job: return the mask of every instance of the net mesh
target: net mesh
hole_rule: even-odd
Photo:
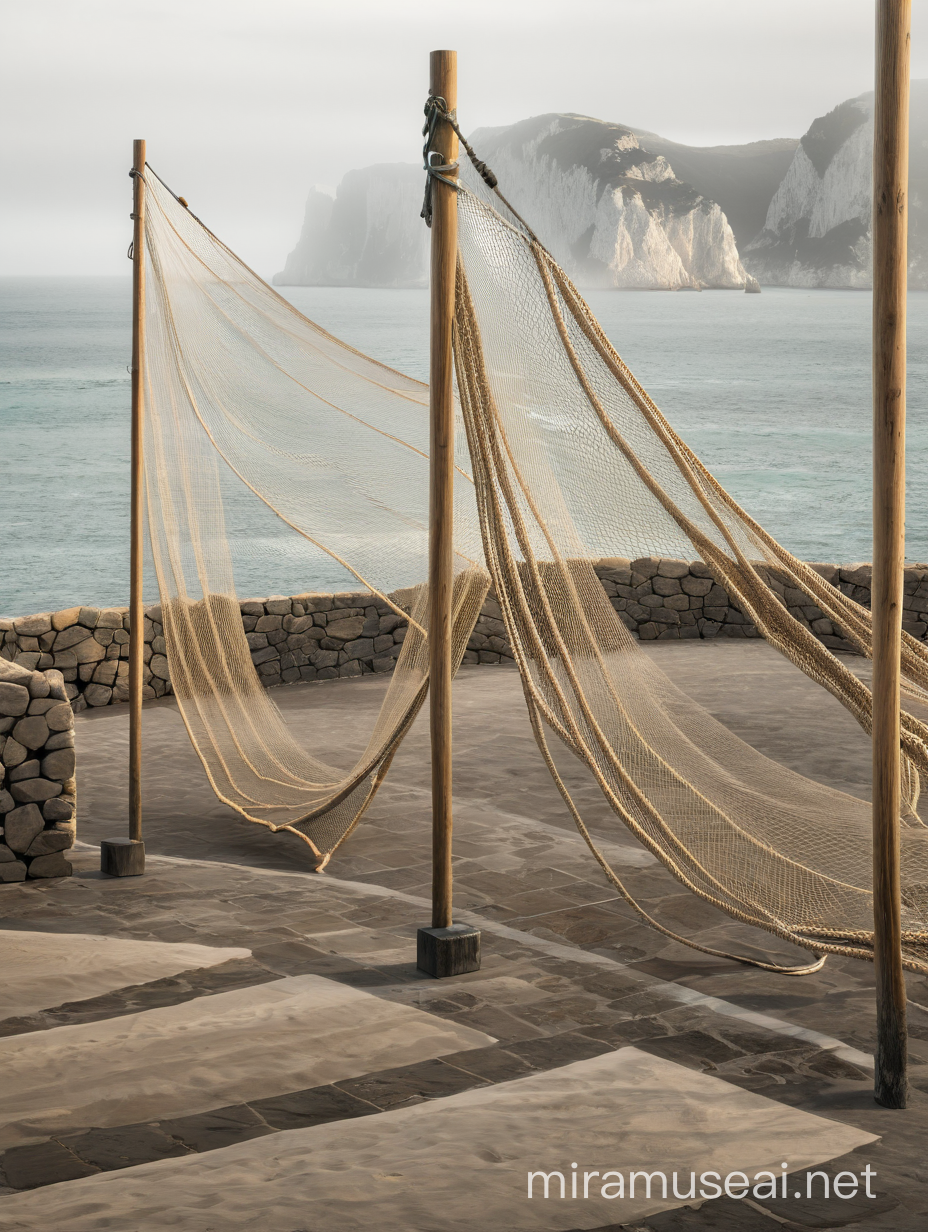
[[[767,640],[846,706],[869,731],[872,699],[866,686],[790,614],[770,582],[802,591],[862,654],[871,654],[870,615],[771,539],[722,489],[674,432],[625,366],[565,274],[516,217],[461,188],[454,353],[459,397],[455,513],[456,572],[453,653],[457,663],[491,580],[518,666],[538,745],[586,841],[611,882],[640,910],[586,829],[547,743],[552,734],[585,765],[619,819],[685,886],[735,917],[812,951],[817,960],[789,971],[813,970],[830,950],[872,958],[870,806],[789,771],[741,741],[684,693],[640,649],[608,601],[593,565],[605,557],[699,556]],[[146,238],[152,267],[148,299],[146,472],[150,520],[172,680],[191,738],[219,796],[252,820],[295,831],[327,857],[351,831],[379,784],[427,689],[428,424],[426,387],[359,354],[303,318],[196,221],[150,173]],[[410,612],[410,630],[363,755],[350,768],[327,767],[296,744],[254,670],[240,619],[222,507],[222,467],[303,539],[341,560],[382,604]],[[928,971],[928,833],[915,813],[920,777],[928,768],[928,650],[906,634],[903,655],[903,920],[905,961]]]
[[[148,517],[172,683],[190,737],[218,796],[252,821],[297,832],[322,856],[328,856],[356,823],[425,697],[427,685],[428,400],[427,387],[356,352],[307,320],[235,257],[148,171],[146,243],[150,271],[146,287],[146,430],[144,448]],[[385,701],[360,758],[350,767],[328,766],[297,744],[254,668],[235,592],[233,552],[226,526],[224,495],[231,475],[240,489],[271,511],[292,535],[287,551],[302,543],[310,571],[313,552],[325,551],[354,574],[383,610],[409,614],[409,628]],[[458,663],[487,588],[471,479],[464,467],[456,475],[455,513],[459,530],[454,597],[453,654]]]

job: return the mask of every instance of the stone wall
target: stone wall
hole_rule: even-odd
[[[332,594],[309,593],[240,601],[242,620],[255,665],[265,686],[301,681],[318,681],[392,671],[408,626],[387,604],[362,591]],[[647,557],[601,560],[595,567],[609,600],[633,635],[642,640],[749,638],[760,636],[702,562]],[[127,700],[129,624],[127,609],[74,608],[64,611],[0,621],[0,657],[31,670],[59,670],[75,711]],[[497,602],[488,597],[465,652],[464,662],[487,664],[511,662],[513,657]],[[151,699],[171,692],[159,605],[146,609],[144,695]],[[767,579],[793,615],[831,649],[853,649],[803,592],[788,588],[772,574]],[[928,636],[928,564],[906,567],[904,627],[920,640]],[[855,601],[869,608],[871,565],[815,564],[811,566]]]
[[[0,883],[70,875],[71,866],[63,853],[73,845],[76,829],[76,795],[73,714],[61,673],[55,670],[41,671],[0,659],[0,865]]]
[[[10,660],[30,670],[47,671],[53,668],[61,673],[67,697],[78,711],[89,705],[102,705],[128,699],[128,681],[129,625],[127,609],[102,609],[91,607],[75,607],[64,610],[0,621],[0,659]]]
[[[631,561],[620,559],[599,562],[595,567],[610,601],[632,633],[641,640],[712,639],[719,637],[752,638],[761,636],[702,561],[684,561],[647,557]],[[770,569],[759,570],[793,616],[831,649],[853,651],[852,646],[802,591],[789,587]],[[916,564],[905,568],[903,626],[913,636],[925,641],[928,630],[928,565]],[[871,607],[871,564],[840,565],[810,562],[811,568],[863,607]]]
[[[392,671],[406,633],[407,621],[366,591],[329,594],[308,593],[240,601],[243,625],[258,674],[266,686],[302,681],[318,681]],[[0,662],[11,661],[29,670],[59,669],[74,711],[128,700],[129,617],[127,609],[79,608],[0,621]],[[153,699],[171,692],[160,604],[146,608],[144,630],[144,697]],[[498,606],[490,599],[476,624],[467,661],[497,663],[511,655],[508,645],[498,637],[502,627]]]

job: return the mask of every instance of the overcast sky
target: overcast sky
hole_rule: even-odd
[[[459,51],[459,113],[464,129],[509,123],[545,111],[572,111],[646,128],[684,143],[715,144],[803,134],[813,118],[873,86],[873,0],[142,0],[7,0],[0,38],[0,183],[0,274],[125,273],[129,223],[131,140],[146,137],[150,162],[205,222],[262,275],[273,275],[298,237],[306,194],[313,183],[333,186],[351,168],[384,161],[418,162],[429,49],[449,46]],[[928,0],[915,0],[912,76],[928,77]]]

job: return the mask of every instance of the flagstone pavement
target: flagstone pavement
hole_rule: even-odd
[[[245,949],[245,956],[0,1020],[0,1036],[17,1036],[125,1016],[299,976],[320,976],[485,1034],[498,1042],[355,1077],[177,1117],[128,1116],[118,1127],[88,1126],[9,1148],[0,1155],[0,1193],[12,1194],[161,1159],[214,1150],[273,1133],[391,1111],[560,1067],[630,1046],[776,1101],[879,1136],[879,1140],[825,1166],[831,1174],[869,1162],[877,1172],[876,1198],[836,1202],[781,1200],[746,1205],[728,1197],[654,1214],[633,1226],[660,1232],[830,1227],[913,1230],[928,1227],[928,1166],[923,1152],[928,1119],[928,979],[909,975],[911,1106],[904,1112],[881,1109],[872,1100],[873,970],[867,963],[831,956],[819,973],[795,979],[706,956],[653,931],[617,896],[577,834],[533,742],[516,671],[502,667],[463,668],[455,683],[455,917],[482,927],[482,970],[443,982],[426,978],[415,966],[415,929],[429,922],[429,777],[427,715],[419,716],[369,814],[321,875],[300,840],[250,824],[214,798],[171,698],[146,704],[144,793],[147,870],[142,878],[110,879],[99,873],[98,840],[125,833],[127,712],[116,706],[77,716],[79,837],[73,878],[0,887],[0,928]],[[869,740],[842,707],[763,643],[663,643],[647,649],[681,686],[749,743],[784,765],[865,799],[869,790]],[[704,944],[798,964],[803,953],[727,917],[689,894],[622,829],[578,764],[561,757],[562,771],[593,833],[639,900],[663,924]],[[361,748],[386,684],[381,677],[277,688],[274,695],[295,733],[321,755],[346,766]]]

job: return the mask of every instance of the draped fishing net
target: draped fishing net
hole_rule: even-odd
[[[425,386],[364,356],[308,321],[235,257],[147,171],[146,408],[144,451],[148,518],[172,683],[187,729],[218,797],[254,822],[298,832],[321,855],[329,855],[361,816],[427,690],[428,392]],[[337,769],[308,754],[294,739],[252,663],[235,591],[233,557],[226,515],[229,476],[253,502],[261,502],[292,532],[289,552],[303,545],[309,573],[321,550],[338,560],[369,590],[380,611],[409,615],[409,629],[380,714],[355,765]],[[457,474],[456,521],[460,531],[456,570],[453,656],[459,662],[487,590],[472,483],[465,470]]]
[[[785,607],[785,590],[799,590],[864,655],[871,654],[871,615],[778,545],[726,494],[673,431],[624,365],[564,273],[516,215],[474,185],[460,191],[455,357],[459,401],[455,514],[456,577],[453,654],[457,663],[491,580],[516,659],[539,748],[580,830],[610,881],[640,910],[583,825],[548,746],[552,733],[584,764],[624,825],[688,888],[733,916],[814,952],[814,970],[829,950],[872,958],[870,805],[790,772],[741,741],[681,691],[640,649],[607,599],[593,564],[648,555],[701,558],[767,640],[844,704],[869,731],[871,692]],[[151,265],[148,295],[146,475],[150,523],[172,681],[190,736],[219,796],[252,820],[296,831],[326,856],[350,833],[380,782],[427,689],[428,416],[426,387],[359,354],[309,322],[235,258],[148,172],[147,247]],[[350,769],[328,767],[298,746],[253,668],[239,613],[222,502],[223,467],[301,537],[342,561],[385,609],[410,612],[410,630],[363,756]],[[928,833],[914,811],[928,760],[928,650],[905,634],[903,740],[903,918],[905,962],[928,971]]]

